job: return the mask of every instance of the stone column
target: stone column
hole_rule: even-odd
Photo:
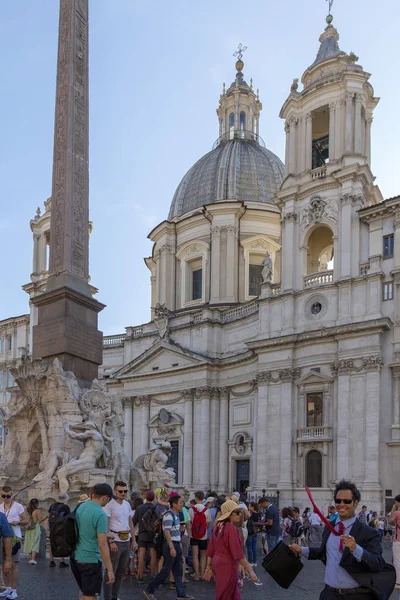
[[[211,232],[211,282],[210,299],[210,303],[218,303],[220,299],[220,252],[221,234],[221,230],[219,226],[213,226]]]
[[[353,138],[353,101],[354,93],[350,92],[346,92],[345,122],[345,153],[349,154],[353,153],[354,149]]]
[[[140,417],[141,425],[141,454],[144,454],[148,452],[150,446],[149,431],[150,407],[150,397],[146,396],[142,397],[141,414],[141,419]]]
[[[296,120],[293,116],[289,119],[290,137],[290,144],[289,159],[289,163],[288,174],[296,174]]]
[[[282,224],[282,247],[286,249],[282,254],[281,283],[281,291],[291,290],[293,287],[294,278],[296,275],[296,269],[293,269],[293,265],[296,264],[294,257],[294,252],[296,236],[296,228],[295,226],[297,218],[296,213],[292,212],[284,214]]]
[[[298,170],[301,174],[305,169],[305,117],[301,117],[298,122]]]
[[[202,450],[201,427],[201,394],[199,390],[196,390],[193,407],[193,429],[194,433],[193,438],[193,487],[200,487],[201,477],[200,468],[201,470],[201,454]]]
[[[257,139],[258,141],[259,133],[259,116],[258,114],[256,121],[256,131]]]
[[[40,236],[34,232],[33,237],[33,273],[37,274],[40,272],[39,267],[39,242]]]
[[[285,121],[284,129],[285,133],[286,144],[285,147],[285,165],[289,165],[289,161],[290,143],[290,130],[289,126],[288,121]]]
[[[229,388],[220,388],[220,395],[219,442],[219,492],[226,492],[228,484],[228,447],[229,425]]]
[[[46,249],[47,244],[46,237],[44,233],[41,233],[39,239],[39,273],[46,271],[46,253],[47,247]]]
[[[205,490],[209,488],[210,480],[210,395],[211,389],[207,387],[202,388],[201,403],[201,408],[200,412],[201,416],[200,429],[199,433],[201,441],[200,450],[200,483],[201,489]]]
[[[400,441],[400,366],[396,365],[391,367],[392,371],[392,387],[393,401],[392,414],[392,428],[391,426],[392,434],[392,441]]]
[[[141,410],[141,402],[139,398],[135,398],[132,403],[133,413],[133,433],[132,448],[133,460],[139,457],[141,453],[141,442],[142,426],[141,419],[142,415]]]
[[[190,390],[184,390],[185,405],[184,414],[184,440],[183,447],[184,451],[183,460],[183,481],[185,488],[191,488],[193,480],[193,390],[189,389]]]
[[[304,147],[305,155],[305,170],[311,170],[312,166],[312,113],[307,113],[305,117],[305,149]]]
[[[123,398],[124,416],[124,427],[125,431],[124,446],[124,451],[129,460],[133,460],[133,417],[132,398]]]
[[[212,388],[210,400],[211,404],[210,409],[210,468],[209,470],[210,486],[212,490],[216,489],[218,482],[219,452],[218,442],[219,438],[219,388]]]
[[[380,441],[379,437],[380,421],[380,365],[378,362],[367,366],[366,383],[366,408],[365,413],[367,422],[366,429],[365,456],[365,464],[366,468],[365,477],[365,483],[379,485],[379,447]]]
[[[281,427],[280,444],[280,476],[278,485],[279,489],[286,488],[290,488],[292,484],[291,466],[292,462],[292,442],[293,438],[292,411],[293,383],[295,379],[300,373],[299,369],[290,368],[281,370],[279,374],[281,381],[281,399],[280,422]]]
[[[369,166],[371,167],[371,126],[373,121],[373,117],[371,115],[370,117],[366,119],[365,126],[365,155],[366,155]]]
[[[256,457],[255,482],[254,486],[260,490],[266,487],[268,474],[267,470],[268,440],[268,403],[269,381],[267,374],[261,374],[259,378],[256,400],[256,411],[255,415],[256,427],[256,442],[254,445],[254,453]]]
[[[354,152],[357,154],[363,154],[362,143],[362,95],[358,93],[355,96],[355,108],[354,137]]]
[[[331,161],[336,159],[337,157],[335,150],[336,150],[335,146],[336,124],[336,101],[329,104],[330,113],[329,114],[329,160]]]
[[[344,141],[344,123],[345,101],[342,99],[337,102],[336,108],[335,123],[335,137],[334,142],[335,150],[335,156],[338,160],[343,155]]]
[[[337,412],[336,416],[337,428],[337,438],[336,442],[337,446],[336,475],[336,479],[348,478],[350,471],[350,450],[349,446],[350,436],[350,372],[353,361],[339,361],[339,364],[343,363],[338,373],[337,394]]]
[[[352,216],[351,196],[347,194],[340,199],[341,205],[341,238],[340,245],[341,243],[340,262],[340,278],[350,277],[351,273],[351,242],[352,238],[351,234]]]
[[[238,296],[237,298],[238,288],[237,282],[238,280],[238,263],[237,229],[237,225],[227,225],[227,263],[226,292],[225,301],[238,302]]]

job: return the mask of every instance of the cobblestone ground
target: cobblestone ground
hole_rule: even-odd
[[[78,600],[79,592],[72,575],[69,569],[49,569],[47,560],[39,560],[37,566],[28,565],[28,559],[22,558],[20,569],[20,583],[18,587],[18,600]],[[268,575],[261,566],[261,556],[256,572],[265,585],[257,587],[246,580],[241,596],[243,600],[303,600],[318,599],[323,583],[324,571],[322,563],[304,561],[304,568],[289,590],[282,590]],[[211,600],[215,598],[213,584],[204,582],[190,582],[187,586],[187,592],[194,596],[198,600]],[[143,598],[143,586],[136,583],[133,577],[127,577],[123,583],[119,596],[120,600],[130,600]],[[176,600],[176,593],[163,586],[157,591],[156,596],[159,600]],[[391,562],[391,552],[388,548],[384,550],[386,561]],[[400,600],[399,592],[394,592],[390,600]]]

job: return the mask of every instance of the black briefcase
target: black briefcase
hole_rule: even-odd
[[[303,568],[303,564],[299,556],[294,553],[281,540],[277,545],[264,559],[262,563],[263,568],[267,571],[281,588],[288,589],[302,569]]]

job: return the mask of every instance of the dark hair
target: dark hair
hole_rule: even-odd
[[[32,516],[32,513],[37,509],[39,504],[39,500],[35,498],[33,499],[31,499],[28,505],[27,510],[28,514]]]
[[[347,490],[351,491],[354,500],[359,502],[361,498],[361,496],[360,492],[354,483],[350,481],[342,479],[336,486],[335,489],[334,494],[334,498],[336,498],[338,492],[343,490]]]
[[[191,505],[195,505],[196,504],[196,500],[195,499],[191,499],[190,502]]]
[[[396,495],[394,499],[396,502],[400,502],[400,494]]]
[[[284,518],[293,517],[293,513],[291,508],[289,507],[286,507],[282,508],[282,517]]]
[[[261,497],[260,499],[259,497],[258,504],[264,503],[268,503],[269,502],[267,498],[265,497]]]
[[[203,501],[204,497],[204,492],[202,491],[196,491],[194,495],[196,496],[194,497],[200,500]]]
[[[116,481],[114,485],[114,490],[118,487],[127,487],[127,484],[124,482],[120,480],[118,481]]]
[[[249,508],[253,507],[255,512],[259,510],[259,507],[256,501],[250,501],[248,506]]]
[[[140,497],[135,497],[135,498],[132,504],[133,506],[133,510],[136,510],[138,506],[142,505],[144,502],[142,498]]]
[[[362,507],[362,511],[364,509],[367,509],[367,506],[363,505]],[[400,496],[399,494],[399,498],[400,500]]]
[[[293,512],[295,512],[299,514],[300,514],[300,510],[299,507],[293,507]]]
[[[11,487],[7,486],[3,486],[2,489],[2,491],[8,493],[12,492],[12,491]]]
[[[174,496],[170,497],[170,500],[169,500],[171,507],[177,503],[181,498],[181,496],[179,495]]]

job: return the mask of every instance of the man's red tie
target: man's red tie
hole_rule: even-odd
[[[326,526],[330,532],[336,536],[342,535],[342,534],[335,530],[335,529],[329,521],[322,513],[318,507],[316,505],[312,497],[310,489],[306,486],[305,490],[306,490],[315,512]]]
[[[344,533],[344,524],[340,521],[338,525],[338,533],[341,537]],[[344,540],[340,539],[339,550],[341,552],[343,552],[343,541]]]

